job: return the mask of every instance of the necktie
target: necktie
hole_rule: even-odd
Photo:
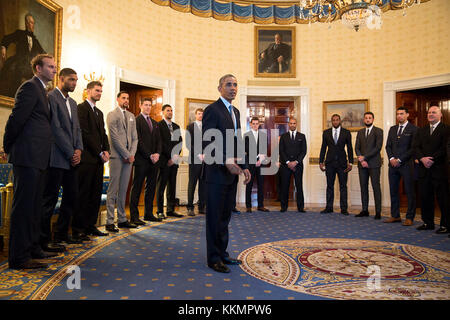
[[[430,135],[432,135],[434,130],[434,125],[431,125],[430,128]]]
[[[338,138],[337,133],[337,129],[335,129],[334,132],[334,143],[337,144]]]
[[[397,134],[398,134],[399,137],[402,133],[403,129],[403,125],[402,125],[398,127],[400,128],[399,129]]]
[[[234,127],[235,133],[236,131],[236,121],[233,110],[233,106],[231,105],[229,107],[229,111],[232,119],[233,121]]]
[[[291,132],[291,140],[294,141],[295,139],[295,133],[293,132]]]
[[[173,130],[172,123],[169,123],[168,126],[169,130],[172,136],[173,133]]]
[[[126,112],[124,109],[123,113],[124,117],[125,129],[129,128],[128,127],[127,119]]]
[[[367,138],[369,134],[369,131],[371,130],[367,129],[366,130],[366,136],[365,137]]]
[[[150,118],[151,117],[146,116],[148,117],[145,117],[150,130],[150,132],[151,134],[153,129],[152,124]]]

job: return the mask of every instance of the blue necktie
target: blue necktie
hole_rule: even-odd
[[[236,132],[236,125],[235,118],[233,116],[233,106],[231,105],[227,108],[229,108],[230,115],[232,119],[234,125],[234,129]]]

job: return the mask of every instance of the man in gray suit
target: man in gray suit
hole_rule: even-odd
[[[375,213],[375,219],[381,219],[381,190],[380,181],[381,159],[380,153],[383,142],[383,130],[377,127],[373,126],[374,116],[373,112],[366,112],[364,115],[364,123],[366,127],[358,131],[356,140],[355,151],[358,158],[358,168],[361,193],[362,207],[362,211],[355,217],[362,217],[369,216],[368,208],[369,198],[368,185],[370,177],[374,195],[376,215]]]
[[[124,91],[120,91],[117,96],[118,107],[117,107],[107,115],[107,123],[109,134],[109,142],[111,150],[110,165],[110,182],[107,193],[107,202],[106,200],[107,213],[106,230],[113,232],[119,231],[114,224],[114,214],[115,204],[117,204],[118,228],[136,228],[137,225],[130,223],[126,217],[125,208],[126,194],[131,173],[132,165],[135,160],[135,155],[137,150],[138,138],[136,128],[135,116],[130,112],[126,110],[129,106],[129,94]]]
[[[74,209],[76,204],[78,191],[78,182],[77,169],[81,159],[81,155],[83,148],[81,132],[77,111],[77,102],[69,96],[69,92],[74,92],[78,79],[77,74],[73,69],[65,68],[60,71],[58,86],[48,94],[49,103],[52,116],[51,125],[52,132],[55,139],[51,149],[50,162],[43,199],[43,215],[41,225],[41,234],[40,239],[41,245],[45,251],[53,251],[64,250],[64,246],[52,244],[51,223],[51,218],[54,212],[58,199],[59,191],[62,185],[64,191],[54,234],[54,242],[59,243],[80,243],[82,242],[68,237],[68,231]]]

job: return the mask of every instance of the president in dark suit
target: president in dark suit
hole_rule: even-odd
[[[432,105],[428,110],[427,117],[429,124],[419,129],[414,142],[415,157],[419,160],[419,188],[421,196],[421,215],[424,224],[416,228],[419,230],[433,230],[435,226],[434,223],[434,205],[436,196],[441,212],[440,227],[435,233],[448,233],[450,229],[449,196],[448,173],[447,169],[448,164],[446,148],[448,142],[450,131],[450,127],[442,122],[442,114],[440,108],[436,105]]]
[[[137,152],[135,156],[133,181],[130,198],[130,219],[132,223],[139,225],[145,224],[139,218],[138,204],[143,184],[145,180],[144,208],[144,220],[149,221],[160,221],[163,219],[157,218],[153,215],[153,201],[155,196],[157,173],[158,175],[158,165],[162,149],[161,140],[158,123],[150,117],[152,102],[152,98],[143,98],[140,104],[141,113],[136,118],[136,127],[138,138]]]
[[[369,194],[368,187],[370,178],[373,190],[376,210],[375,219],[381,219],[381,188],[380,181],[381,165],[382,165],[380,152],[383,144],[383,130],[373,125],[374,115],[371,111],[364,114],[364,123],[366,128],[359,130],[357,134],[355,146],[355,152],[358,158],[358,167],[360,186],[361,191],[362,211],[354,217],[362,217],[369,216],[368,208],[369,200]]]
[[[259,54],[259,59],[258,68],[260,73],[266,72],[271,73],[283,73],[289,71],[291,56],[292,58],[292,50],[291,46],[287,44],[282,42],[282,38],[281,34],[277,33],[274,38],[275,42],[270,44],[264,51]]]
[[[206,227],[207,261],[209,267],[218,272],[227,273],[231,270],[224,264],[240,265],[241,261],[230,257],[227,251],[229,237],[228,226],[231,216],[231,211],[238,181],[238,175],[243,172],[246,177],[244,183],[248,183],[250,179],[250,174],[245,164],[245,158],[239,166],[236,162],[237,153],[236,149],[237,137],[240,127],[240,111],[231,104],[237,93],[237,80],[233,75],[228,74],[220,78],[218,89],[221,95],[219,99],[207,107],[204,112],[202,124],[203,138],[203,153],[205,154],[204,177],[206,184]]]
[[[110,148],[107,135],[106,134],[103,113],[96,107],[96,103],[100,100],[102,93],[102,83],[98,81],[93,81],[87,84],[87,99],[82,103],[78,105],[78,114],[82,135],[83,145],[84,149],[81,158],[80,166],[78,170],[79,184],[79,206],[74,215],[73,230],[75,237],[86,239],[86,235],[105,236],[109,234],[100,231],[96,227],[100,205],[103,182],[104,163],[109,162],[110,152]]]
[[[51,115],[47,95],[46,84],[53,79],[56,74],[56,63],[51,55],[38,55],[32,61],[32,66],[35,76],[21,85],[16,94],[15,103],[6,125],[3,140],[4,151],[8,156],[8,160],[13,166],[14,191],[11,216],[9,251],[9,267],[14,269],[43,268],[48,266],[43,263],[34,261],[33,259],[47,257],[39,245],[40,225],[42,210],[42,196],[45,184],[46,171],[49,165],[51,149],[53,138],[51,127]]]
[[[186,129],[187,134],[186,137],[186,145],[189,151],[189,170],[188,193],[188,202],[187,207],[189,216],[195,216],[193,202],[195,189],[198,181],[198,212],[205,215],[205,185],[204,180],[200,179],[202,168],[203,157],[202,150],[202,122],[204,109],[198,108],[195,112],[195,118],[196,120],[189,124]]]
[[[162,107],[163,119],[158,124],[161,140],[162,150],[159,162],[159,166],[160,170],[158,175],[156,192],[157,194],[157,206],[158,218],[167,218],[164,214],[164,192],[167,188],[166,197],[167,203],[166,216],[180,217],[183,216],[175,211],[176,191],[176,179],[178,168],[179,153],[181,152],[181,147],[178,154],[172,154],[175,147],[182,142],[179,125],[172,121],[173,113],[172,107],[167,104]],[[176,140],[172,140],[173,135],[176,135],[177,133],[180,137]]]
[[[402,225],[408,226],[412,225],[416,211],[416,205],[414,175],[415,166],[414,161],[414,150],[412,144],[418,129],[413,123],[408,122],[408,109],[404,107],[399,107],[396,112],[396,116],[398,124],[391,127],[389,131],[385,149],[389,160],[389,169],[388,173],[390,190],[391,206],[391,217],[383,222],[390,223],[401,222],[400,209],[400,200],[399,189],[401,177],[403,179],[404,188],[408,201],[408,207],[405,220]]]
[[[340,115],[336,114],[331,116],[332,127],[323,132],[322,140],[322,144],[320,152],[319,165],[321,170],[325,171],[327,180],[326,201],[326,208],[320,212],[323,213],[329,213],[333,212],[334,194],[334,187],[336,175],[338,176],[340,188],[340,203],[341,213],[348,216],[347,187],[348,172],[352,170],[353,156],[353,151],[350,131],[344,128],[342,128]],[[347,152],[345,151],[345,147],[347,148]]]
[[[257,181],[257,203],[258,201],[257,211],[268,212],[270,211],[264,207],[264,177],[261,173],[261,166],[267,155],[267,134],[259,129],[259,117],[253,117],[250,122],[251,130],[244,134],[245,151],[246,159],[251,176],[251,180],[246,186],[246,204],[247,212],[252,212],[251,195],[254,181]],[[260,151],[260,146],[262,147]]]
[[[51,221],[58,199],[59,189],[63,187],[62,201],[59,210],[58,218],[54,232],[54,242],[70,244],[73,243],[80,243],[80,240],[75,240],[68,236],[69,228],[78,197],[78,180],[77,169],[81,159],[81,155],[83,148],[81,130],[78,119],[77,108],[77,102],[69,96],[69,92],[74,92],[78,79],[77,74],[73,69],[65,68],[60,71],[59,76],[59,82],[57,87],[49,93],[49,100],[52,116],[51,126],[54,137],[54,142],[51,149],[50,166],[47,176],[47,180],[44,195],[43,215],[41,233],[41,244],[44,250],[48,248],[52,242]],[[61,250],[65,247],[58,247]]]
[[[280,161],[281,165],[280,167],[281,187],[281,212],[287,211],[289,194],[290,181],[292,174],[294,177],[294,181],[297,193],[296,194],[297,208],[298,212],[305,212],[304,207],[303,180],[303,160],[306,155],[307,149],[307,144],[305,135],[297,131],[297,122],[295,118],[291,118],[289,121],[289,131],[283,134],[280,139],[279,146]]]

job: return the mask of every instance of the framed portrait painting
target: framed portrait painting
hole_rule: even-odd
[[[295,78],[296,74],[295,39],[295,27],[273,27],[255,26],[255,47],[254,51],[255,69],[255,77],[291,78]]]
[[[364,123],[363,121],[364,117],[364,113],[369,110],[369,99],[362,99],[360,100],[327,101],[323,101],[323,130],[327,129],[331,127],[331,118],[333,114],[338,114],[341,118],[341,126],[351,131],[357,131],[364,127]]]
[[[33,74],[30,62],[37,55],[45,52],[54,56],[59,71],[60,66],[61,46],[62,16],[62,7],[51,0],[16,0],[14,1],[0,1],[0,105],[13,106],[15,93],[19,87],[23,82],[32,78]]]
[[[206,107],[214,102],[214,100],[196,99],[190,98],[186,98],[185,101],[185,127],[186,127],[191,123],[195,121],[195,111],[199,108],[203,109],[203,111]]]

